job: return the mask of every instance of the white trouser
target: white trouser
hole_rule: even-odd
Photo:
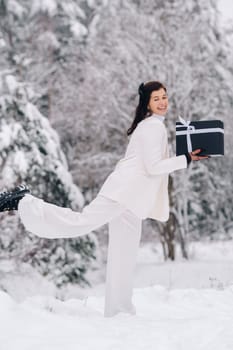
[[[118,203],[106,197],[99,195],[80,212],[76,212],[68,208],[60,207],[42,200],[27,193],[19,203],[18,209],[20,217],[26,229],[40,237],[47,238],[66,238],[77,237],[89,233],[107,223],[109,223],[109,241],[107,267],[105,305],[104,316],[112,316],[121,311],[135,314],[135,309],[132,303],[133,279],[133,274],[136,263],[137,253],[140,241],[141,233],[142,220],[136,216],[130,211]]]

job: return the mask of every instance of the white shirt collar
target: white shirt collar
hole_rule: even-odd
[[[154,113],[149,117],[152,117],[157,119],[161,121],[162,122],[164,122],[165,118],[165,116],[159,115]]]

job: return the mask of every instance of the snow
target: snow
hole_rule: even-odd
[[[74,207],[78,206],[79,207],[83,207],[84,203],[84,199],[83,195],[78,187],[74,185],[72,176],[68,169],[67,161],[63,152],[58,149],[58,145],[60,145],[60,141],[59,137],[57,133],[51,126],[47,118],[44,117],[37,108],[36,106],[28,102],[25,108],[25,112],[29,120],[33,121],[36,120],[40,120],[42,127],[41,133],[45,136],[46,144],[46,149],[49,153],[49,155],[53,157],[53,161],[49,166],[53,172],[55,167],[58,176],[61,180],[67,187],[68,191],[69,189],[71,203]],[[37,152],[35,153],[39,163],[41,163],[40,154]]]
[[[223,24],[227,22],[232,22],[233,18],[233,4],[232,0],[218,0],[217,3],[218,8],[221,14],[221,19],[223,23]]]
[[[98,14],[96,14],[93,18],[89,26],[89,33],[90,31],[91,35],[95,36],[93,35],[97,35],[97,27],[101,19],[100,15]]]
[[[28,169],[29,165],[24,152],[20,150],[18,150],[14,153],[13,158],[14,158],[13,163],[16,168],[17,166],[19,173],[20,171],[21,176],[26,176],[27,174]]]
[[[1,143],[0,145],[1,149],[5,149],[4,148],[9,146],[10,145],[12,136],[11,135],[12,128],[5,123],[3,123],[0,134]]]
[[[87,3],[90,8],[94,8],[96,4],[95,5],[96,1],[94,0],[87,0]]]
[[[46,350],[81,349],[89,350],[98,348],[105,349],[150,349],[163,350],[174,349],[180,350],[184,349],[195,350],[201,349],[210,350],[222,350],[231,349],[233,344],[232,325],[233,318],[232,314],[233,308],[232,287],[222,292],[211,290],[204,290],[198,293],[194,290],[180,291],[181,290],[168,291],[163,287],[151,287],[135,291],[134,301],[138,306],[138,315],[133,317],[129,315],[120,314],[111,319],[102,317],[101,307],[103,302],[102,298],[91,298],[89,303],[73,299],[63,302],[50,297],[32,297],[21,303],[16,303],[4,293],[0,293],[1,313],[0,319],[1,335],[1,350],[22,349]]]
[[[0,48],[5,48],[7,46],[5,40],[1,38],[0,39]]]
[[[4,284],[15,296],[23,290],[23,295],[17,298],[9,295],[5,291],[0,291],[0,327],[1,331],[0,336],[1,350],[47,350],[106,349],[187,350],[229,350],[233,348],[233,335],[232,331],[233,309],[233,241],[223,242],[198,242],[190,244],[191,254],[191,261],[183,261],[178,251],[178,260],[174,263],[163,263],[160,245],[144,244],[140,247],[136,272],[136,277],[133,300],[138,312],[135,316],[121,313],[111,318],[103,318],[104,294],[104,285],[92,287],[81,292],[77,286],[76,296],[66,295],[65,301],[59,300],[51,285],[46,289],[46,283],[41,283],[39,275],[33,277],[32,270],[27,272],[27,277],[14,277],[12,273],[14,267],[5,263],[0,264],[0,271],[5,271],[8,281],[8,285]],[[168,285],[162,281],[161,276],[170,270],[173,265],[174,280],[172,284]],[[221,278],[221,286],[210,283],[209,276]],[[196,277],[195,268],[206,282],[202,286]],[[222,271],[225,275],[219,275],[216,266]],[[178,286],[183,278],[183,286]],[[5,281],[1,276],[1,284]],[[26,288],[30,285],[29,292]],[[154,273],[154,279],[150,278]]]
[[[21,302],[28,298],[28,297],[35,296],[39,293],[49,296],[53,296],[56,295],[56,288],[53,283],[44,278],[30,265],[26,263],[22,263],[18,264],[18,262],[14,260],[9,260],[1,258],[0,263],[0,275],[1,285],[16,302]],[[8,242],[4,242],[6,247],[7,243]]]
[[[87,35],[88,32],[86,27],[84,25],[77,21],[72,21],[70,27],[70,29],[73,34],[76,38],[81,38]]]
[[[28,102],[26,105],[25,110],[27,116],[29,120],[33,121],[34,120],[40,120],[42,125],[42,133],[45,135],[47,143],[47,149],[49,149],[49,153],[55,158],[53,159],[57,159],[57,145],[59,142],[59,137],[55,130],[51,127],[49,122],[40,112],[37,108],[36,106],[31,103]]]
[[[48,13],[48,15],[52,17],[53,16],[57,13],[57,2],[54,0],[33,0],[31,7],[31,15],[35,15],[38,12],[44,12]]]
[[[14,76],[12,75],[7,75],[5,78],[6,83],[9,91],[11,95],[12,94],[13,95],[18,87],[19,87],[19,85]]]
[[[25,10],[21,4],[18,3],[20,2],[13,0],[9,0],[7,6],[8,4],[8,10],[18,17],[20,18],[24,15],[26,11]]]
[[[84,11],[75,3],[74,2],[70,3],[66,3],[68,2],[64,3],[61,3],[63,10],[70,18],[75,18],[76,16],[82,18],[82,19],[86,19],[86,15]]]
[[[167,288],[208,288],[212,287],[221,288],[233,284],[233,243],[230,241],[222,242],[197,242],[189,244],[189,254],[190,260],[186,261],[183,261],[179,250],[177,251],[178,259],[174,262],[168,261],[164,264],[161,247],[157,246],[155,251],[148,245],[139,250],[139,261],[142,261],[137,267],[137,271],[135,281],[135,287],[158,284],[165,286]],[[157,259],[153,258],[156,253]]]
[[[7,125],[5,120],[2,120],[2,122],[0,134],[0,150],[2,150],[5,148],[9,147],[12,142],[12,140],[16,140],[16,139],[21,128],[20,124],[18,123],[13,124],[15,125]]]
[[[59,49],[60,45],[60,44],[56,36],[53,32],[49,31],[45,31],[40,35],[39,36],[37,40],[39,40],[37,41],[43,44],[45,48],[50,48],[48,47],[55,49]]]

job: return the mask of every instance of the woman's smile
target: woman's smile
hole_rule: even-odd
[[[156,91],[153,91],[150,97],[148,108],[151,112],[156,114],[163,115],[167,112],[168,106],[168,97],[166,91],[162,88]]]

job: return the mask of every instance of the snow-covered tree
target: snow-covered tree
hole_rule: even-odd
[[[76,210],[80,210],[84,204],[83,196],[78,187],[74,184],[68,168],[65,156],[61,149],[59,138],[57,134],[50,125],[48,119],[43,116],[32,102],[33,92],[26,84],[18,83],[13,75],[7,74],[2,74],[1,81],[0,114],[0,160],[1,172],[0,179],[1,187],[11,188],[18,184],[27,183],[34,195],[39,196],[48,201],[65,207],[69,206]],[[43,275],[47,275],[59,285],[69,282],[81,282],[85,280],[85,273],[94,257],[95,239],[90,236],[83,238],[66,240],[53,240],[39,239],[31,235],[25,236],[19,226],[17,216],[13,215],[12,219],[15,223],[15,228],[9,231],[9,218],[3,216],[1,227],[5,234],[1,234],[2,257],[15,257],[19,260],[29,262],[38,269]]]

